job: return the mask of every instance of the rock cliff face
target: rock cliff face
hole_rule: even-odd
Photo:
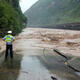
[[[26,22],[26,17],[22,14],[19,4],[19,0],[1,0],[0,3],[0,36],[4,36],[2,35],[6,34],[6,31],[10,30],[14,31],[12,32],[16,34],[20,32],[22,32],[20,31],[24,28],[22,26],[24,25],[22,24]]]
[[[73,23],[71,24],[75,23],[79,23],[80,21],[80,0],[39,0],[38,2],[33,5],[30,9],[25,12],[25,14],[28,18],[28,26],[43,26],[41,27],[48,26],[52,26],[56,24],[65,24],[70,23],[68,24]]]

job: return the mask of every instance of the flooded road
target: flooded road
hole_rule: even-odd
[[[30,80],[32,79],[37,80],[52,80],[51,77],[52,76],[56,78],[58,79],[56,80],[79,80],[80,78],[80,76],[77,75],[74,70],[71,69],[65,65],[64,66],[64,62],[65,60],[60,58],[60,57],[55,55],[54,53],[54,55],[50,54],[54,52],[50,51],[47,50],[46,54],[43,54],[43,50],[42,49],[38,49],[36,50],[34,49],[30,51],[27,50],[26,52],[28,52],[24,54],[26,54],[23,58],[21,64],[21,71],[22,71],[24,72],[20,72],[18,79],[19,80],[23,80],[21,79],[27,80],[25,79]]]
[[[17,43],[13,46],[16,48],[14,55],[14,60],[11,62],[10,58],[8,61],[4,62],[3,58],[1,58],[2,61],[0,69],[0,80],[80,80],[80,75],[77,75],[80,73],[77,73],[73,70],[68,67],[64,64],[65,60],[65,59],[60,56],[55,54],[52,49],[45,49],[45,50],[44,52],[44,48],[39,47],[35,47],[36,43],[38,43],[38,40],[37,39],[33,39],[27,38],[27,34],[30,32],[27,32],[25,29],[24,32],[21,33],[18,37],[15,43]],[[53,77],[57,79],[53,79],[50,77]],[[23,36],[22,37],[22,38],[19,37]]]
[[[36,80],[51,80],[50,77],[51,76],[49,72],[40,62],[37,58],[36,56],[31,56],[33,57],[29,56],[25,57],[27,56],[23,57],[23,60],[21,66],[21,71],[22,71],[24,72],[20,72],[20,74],[18,78],[18,80],[24,80],[22,79],[27,80],[25,79],[29,80],[33,80],[31,79]]]

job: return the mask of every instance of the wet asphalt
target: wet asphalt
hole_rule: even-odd
[[[75,71],[64,64],[65,60],[65,59],[60,56],[55,54],[53,51],[53,50],[46,49],[44,52],[43,49],[28,49],[24,52],[23,50],[22,54],[23,52],[25,56],[22,57],[20,72],[18,77],[17,80],[24,80],[22,79],[27,80],[33,80],[31,79],[36,80],[80,80],[80,76],[76,74],[76,73]]]
[[[63,58],[55,53],[55,52],[52,51],[54,50],[46,49],[45,48],[45,52],[43,48],[40,48],[32,46],[32,45],[36,43],[30,39],[30,40],[25,39],[21,39],[20,41],[21,45],[20,43],[20,48],[21,48],[23,49],[19,51],[19,50],[14,53],[14,58],[15,59],[11,60],[8,55],[8,60],[6,61],[4,61],[4,55],[0,57],[0,80],[80,80],[80,76],[78,74],[77,75],[75,71],[64,64],[65,60],[65,58]],[[19,41],[18,42],[19,44]]]

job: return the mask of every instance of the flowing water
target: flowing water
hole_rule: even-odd
[[[14,60],[12,61],[11,62],[10,57],[5,63],[4,61],[4,57],[3,55],[0,59],[1,64],[0,62],[1,65],[0,70],[0,80],[80,80],[80,73],[78,73],[68,67],[64,64],[65,60],[65,59],[57,55],[53,52],[53,50],[46,49],[45,52],[43,48],[36,47],[32,46],[35,45],[36,40],[28,39],[24,38],[19,40],[18,39],[17,45],[19,46],[16,46],[20,49],[16,51],[16,55],[14,52]],[[23,36],[23,34],[26,35],[26,34],[25,30],[20,36]],[[52,77],[56,78],[57,79],[52,79]]]

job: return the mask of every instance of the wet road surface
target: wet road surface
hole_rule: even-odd
[[[80,76],[76,74],[74,70],[71,69],[65,65],[64,64],[65,59],[63,59],[59,56],[54,54],[54,52],[52,51],[46,50],[44,54],[43,53],[43,49],[36,49],[38,50],[33,49],[29,51],[28,50],[25,52],[28,52],[24,54],[26,55],[22,58],[21,65],[21,71],[22,71],[24,72],[20,72],[18,79],[19,80],[23,80],[21,79],[27,80],[25,79],[30,80],[32,79],[37,80],[52,80],[51,77],[52,76],[56,78],[58,79],[56,80],[79,80],[80,78]]]
[[[37,80],[52,80],[51,77],[52,76],[56,78],[58,79],[56,80],[79,80],[80,78],[80,76],[76,74],[74,70],[71,69],[64,64],[65,59],[57,55],[53,52],[53,50],[46,49],[45,52],[43,48],[41,48],[33,47],[33,44],[35,44],[35,41],[29,40],[26,41],[27,40],[23,40],[26,42],[23,44],[23,43],[21,44],[23,49],[22,50],[22,51],[16,53],[19,54],[23,54],[23,57],[21,63],[21,69],[19,75],[17,79],[20,80],[24,79],[24,80],[28,79],[26,80],[32,80],[30,79]]]
[[[35,47],[34,48],[33,44],[35,45],[36,40],[35,42],[35,40],[27,39],[24,38],[18,41],[19,44],[17,45],[20,46],[20,50],[16,51],[16,54],[14,54],[14,59],[12,62],[9,58],[6,62],[4,62],[4,58],[3,58],[4,56],[1,57],[0,60],[2,63],[0,63],[1,64],[0,69],[0,80],[54,80],[50,78],[52,77],[51,76],[55,77],[56,78],[58,79],[56,80],[80,80],[80,76],[77,74],[76,73],[76,72],[68,67],[64,64],[65,60],[65,59],[57,55],[52,51],[54,50],[45,49],[45,52],[43,48]]]

